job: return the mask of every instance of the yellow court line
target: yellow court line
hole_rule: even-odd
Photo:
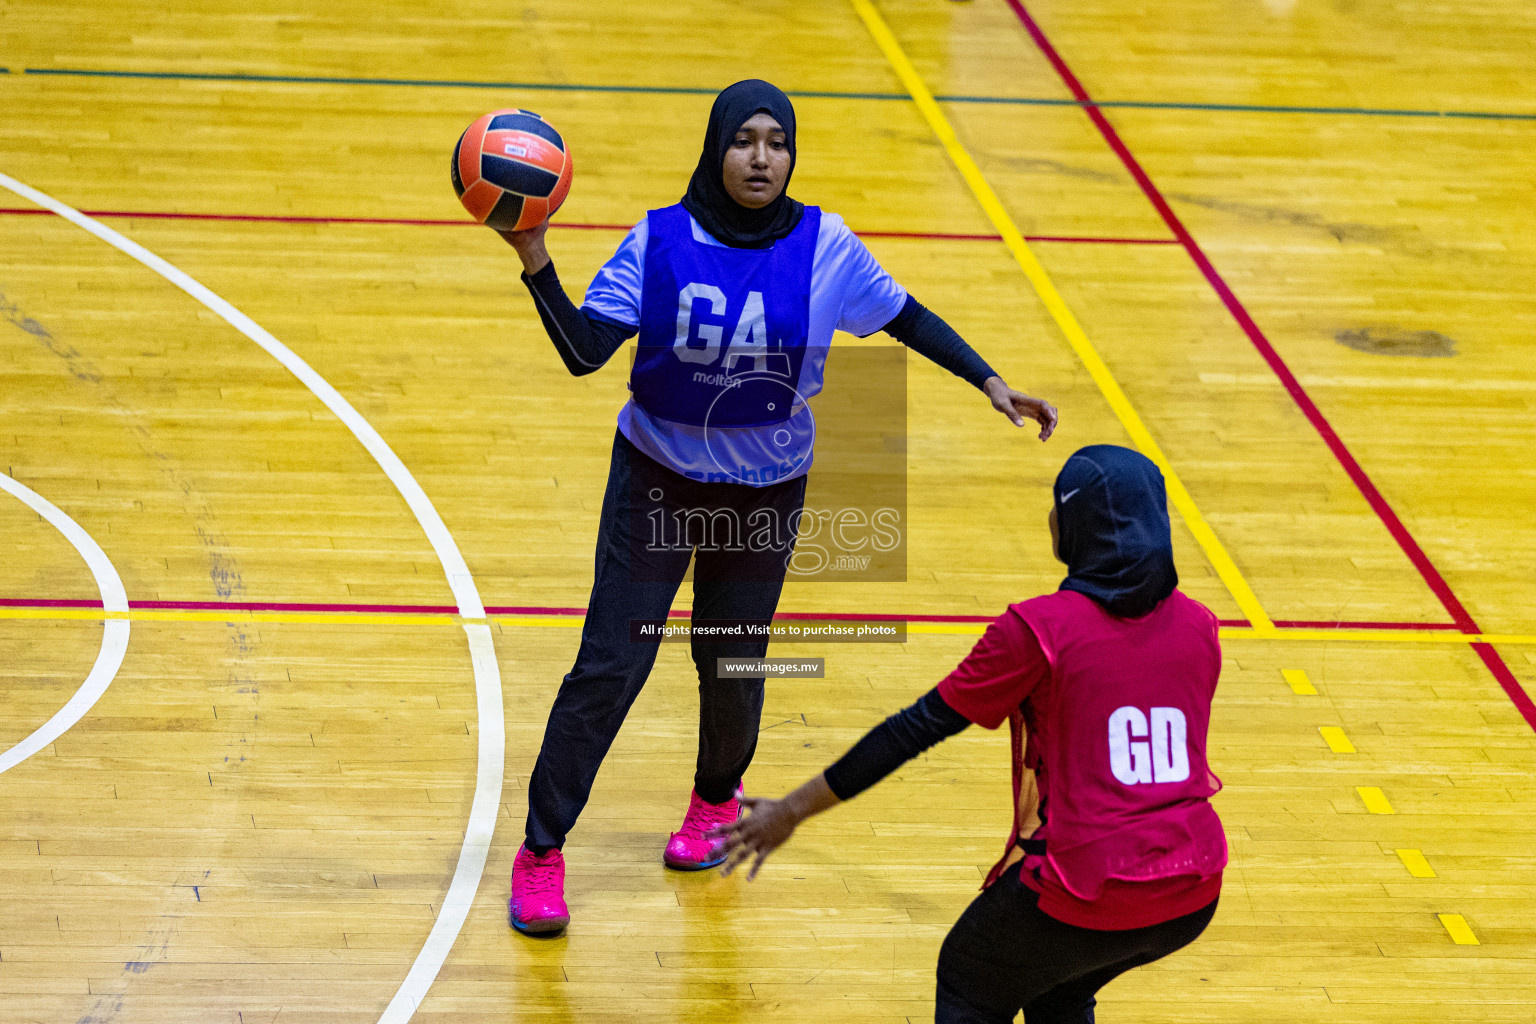
[[[1170,499],[1254,630],[1268,635],[1275,626],[1140,417],[974,161],[960,141],[934,97],[870,0],[849,0],[1024,273],[1138,449],[1157,465],[1164,475]]]
[[[128,612],[105,612],[99,609],[20,608],[0,608],[0,619],[53,620],[83,620],[126,619],[133,622],[204,622],[217,623],[240,622],[340,625],[440,625],[482,621],[449,614],[257,611],[241,609],[218,610],[154,609],[132,609]]]
[[[910,634],[946,635],[971,635],[978,636],[984,633],[987,627],[987,623],[951,623],[907,622],[906,632]]]
[[[583,625],[582,616],[489,616],[485,619],[468,619],[451,613],[392,613],[183,610],[133,609],[126,613],[107,613],[99,609],[0,607],[0,620],[63,620],[96,621],[125,618],[135,622],[246,622],[290,624],[373,626],[426,626],[483,622],[511,627],[580,629]],[[1406,643],[1481,643],[1536,646],[1536,635],[1506,634],[1465,634],[1446,631],[1382,630],[1327,630],[1278,627],[1263,632],[1249,627],[1221,627],[1220,635],[1223,640],[1252,640],[1310,642],[1342,641],[1383,644]],[[908,635],[942,635],[981,636],[985,631],[986,623],[939,623],[911,621],[905,625]],[[1315,688],[1299,690],[1289,674],[1300,670],[1287,670],[1287,680],[1298,693],[1316,693]]]
[[[1395,852],[1412,877],[1425,878],[1437,877],[1436,873],[1428,863],[1421,851],[1416,849],[1397,849]]]
[[[1281,640],[1299,642],[1332,641],[1378,643],[1408,643],[1536,645],[1536,635],[1514,634],[1470,634],[1447,630],[1357,629],[1328,629],[1276,627],[1264,630],[1247,627],[1220,627],[1219,634],[1222,640]],[[986,624],[909,622],[907,628],[908,634],[982,635]],[[1282,670],[1288,683],[1296,694],[1316,694],[1316,690],[1302,670]]]
[[[1441,913],[1436,915],[1455,945],[1480,945],[1479,941],[1462,915],[1456,914]]]
[[[1396,814],[1395,810],[1382,790],[1378,787],[1371,787],[1359,786],[1356,790],[1368,812],[1375,814]]]
[[[395,625],[436,625],[478,621],[455,615],[392,613],[305,612],[240,611],[232,618],[228,613],[213,611],[144,610],[130,611],[129,616],[136,621],[197,621],[206,622],[249,621],[263,623]]]
[[[1283,669],[1281,674],[1293,692],[1298,695],[1318,695],[1318,691],[1310,680],[1305,670],[1295,669]]]
[[[1249,627],[1220,627],[1219,634],[1222,640],[1283,640],[1299,642],[1328,641],[1382,643],[1396,642],[1458,644],[1479,643],[1517,645],[1536,645],[1536,635],[1514,634],[1470,634],[1447,630],[1361,629],[1329,629],[1273,627],[1265,631]],[[982,635],[986,624],[909,622],[907,628],[908,634]],[[1297,694],[1316,694],[1315,688],[1302,670],[1283,670],[1287,681]]]
[[[1220,634],[1223,639],[1285,639],[1295,641],[1389,642],[1395,639],[1407,642],[1458,644],[1481,643],[1491,644],[1530,645],[1536,644],[1536,635],[1516,634],[1466,633],[1449,630],[1420,630],[1318,629],[1278,627],[1269,633],[1246,627],[1221,627]]]
[[[1324,741],[1332,752],[1346,754],[1356,753],[1356,749],[1345,733],[1342,728],[1334,726],[1319,726],[1319,732]]]
[[[491,618],[491,622],[502,625],[522,627],[545,628],[581,628],[584,624],[584,617],[570,616],[565,617],[557,616],[497,616]]]
[[[425,626],[485,622],[504,626],[530,628],[582,628],[584,617],[501,615],[476,620],[449,613],[296,612],[239,610],[131,609],[128,613],[106,612],[99,608],[0,607],[0,620],[101,621],[105,619],[125,619],[135,622],[246,622],[292,624],[390,626]],[[1331,630],[1277,627],[1262,631],[1249,627],[1220,627],[1221,639],[1311,642],[1343,641],[1385,644],[1400,643],[1479,643],[1536,646],[1536,635],[1512,634],[1467,634],[1449,631],[1413,630]],[[908,635],[946,635],[979,636],[985,632],[986,623],[906,622]],[[1284,670],[1293,690],[1300,693],[1317,691],[1298,688],[1293,673],[1309,688],[1310,682],[1300,670]]]

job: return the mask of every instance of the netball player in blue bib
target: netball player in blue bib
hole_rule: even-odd
[[[526,840],[514,859],[510,915],[513,926],[529,933],[556,933],[568,923],[561,847],[587,801],[597,770],[653,666],[659,637],[634,633],[640,624],[663,622],[691,561],[694,567],[693,624],[767,624],[776,610],[801,511],[815,436],[807,400],[819,391],[824,360],[835,329],[863,337],[882,329],[973,385],[1016,425],[1035,419],[1042,441],[1053,431],[1057,413],[1049,403],[1013,391],[948,325],[904,292],[837,215],[802,205],[784,193],[795,164],[795,114],[787,96],[768,83],[751,79],[726,88],[713,105],[700,159],[682,203],[646,214],[594,279],[579,310],[565,297],[544,244],[546,225],[505,236],[517,251],[542,322],[569,372],[580,376],[602,367],[627,339],[639,333],[628,402],[620,412],[599,528],[594,584],[576,661],[557,694],[529,786]],[[762,658],[768,641],[743,634],[711,639],[694,636],[692,650],[700,681],[699,745],[694,788],[682,826],[670,837],[663,860],[672,869],[695,870],[721,863],[721,844],[704,833],[739,816],[737,789],[756,748],[765,680],[717,677],[717,658]],[[777,523],[764,542],[718,544],[668,534],[664,524],[689,521],[689,512],[738,524]]]

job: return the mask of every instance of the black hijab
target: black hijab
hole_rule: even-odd
[[[788,181],[794,170],[796,125],[794,110],[789,98],[779,89],[766,81],[752,79],[736,83],[723,90],[714,101],[699,161],[681,203],[708,233],[730,247],[749,249],[769,248],[773,242],[788,235],[801,221],[804,205],[787,197]],[[783,127],[791,162],[784,189],[771,203],[760,209],[748,209],[732,199],[723,186],[723,159],[742,125],[760,111],[768,113]]]
[[[1178,581],[1173,559],[1165,485],[1160,471],[1149,459],[1132,450],[1111,444],[1083,447],[1069,458],[1056,480],[1054,492],[1059,534],[1059,553],[1070,573],[1059,587],[1091,597],[1116,617],[1133,618],[1146,614],[1173,591]]]

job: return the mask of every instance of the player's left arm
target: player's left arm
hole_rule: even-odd
[[[826,272],[841,285],[841,304],[838,329],[863,337],[880,330],[981,390],[997,410],[1020,428],[1030,419],[1038,423],[1040,440],[1050,438],[1059,417],[1053,404],[1015,390],[946,322],[907,293],[875,259],[860,239],[836,215],[824,216],[824,245],[818,246],[817,260],[825,260]]]
[[[1027,417],[1040,425],[1039,438],[1043,441],[1049,438],[1056,426],[1059,413],[1051,403],[1012,389],[950,325],[909,294],[900,313],[882,329],[908,347],[975,386],[986,394],[994,407],[1016,425],[1022,427]]]

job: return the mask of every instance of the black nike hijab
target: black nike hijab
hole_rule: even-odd
[[[753,79],[736,83],[723,90],[714,100],[699,161],[681,203],[708,233],[730,247],[750,249],[769,248],[773,242],[788,235],[800,222],[805,206],[787,196],[788,183],[794,169],[796,124],[794,109],[789,99],[780,89],[765,81]],[[733,200],[723,185],[723,159],[742,125],[760,111],[768,113],[783,127],[791,162],[783,192],[763,208],[751,210]]]
[[[1086,594],[1118,617],[1135,618],[1148,613],[1174,590],[1179,580],[1174,566],[1165,484],[1159,469],[1148,458],[1132,450],[1114,445],[1093,445],[1074,452],[1057,477],[1054,490],[1058,530],[1058,551],[1070,572],[1059,588]]]

